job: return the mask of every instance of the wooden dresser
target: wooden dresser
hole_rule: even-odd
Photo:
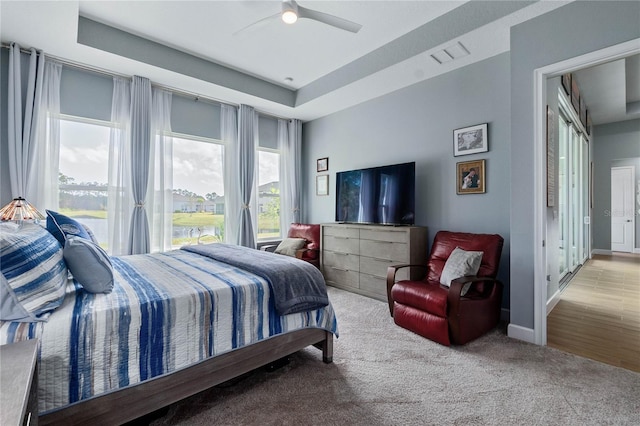
[[[347,224],[321,224],[321,268],[328,285],[357,293],[383,301],[387,301],[386,286],[387,266],[399,264],[426,264],[427,256],[427,228],[415,226],[390,226]],[[398,279],[409,279],[408,268],[398,273]],[[419,271],[413,271],[414,275],[419,275]],[[414,280],[421,276],[413,276]]]

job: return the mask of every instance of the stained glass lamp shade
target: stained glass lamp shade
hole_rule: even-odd
[[[14,221],[19,222],[29,220],[40,220],[45,218],[43,214],[41,213],[27,201],[22,196],[14,199],[0,210],[0,221]]]

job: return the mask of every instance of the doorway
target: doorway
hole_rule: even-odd
[[[549,270],[547,262],[547,245],[543,243],[548,240],[548,211],[546,203],[547,180],[546,167],[547,152],[546,137],[547,79],[559,76],[583,68],[589,67],[640,53],[637,39],[537,69],[534,73],[534,136],[535,146],[534,167],[535,173],[535,217],[534,240],[543,242],[542,246],[537,244],[534,251],[534,321],[533,342],[540,345],[547,345],[547,310],[549,299],[547,294],[548,284],[548,277],[554,272]]]
[[[635,242],[634,185],[634,179],[635,171],[633,166],[611,167],[611,209],[610,213],[611,219],[611,251],[632,253],[634,248]]]

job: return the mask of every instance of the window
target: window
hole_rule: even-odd
[[[280,155],[278,151],[272,149],[260,148],[258,151],[258,188],[257,192],[258,196],[258,219],[257,240],[261,241],[277,239],[281,237],[280,220]]]
[[[89,227],[102,247],[107,248],[107,194],[110,123],[102,121],[66,116],[60,121],[59,197],[59,212],[75,219],[81,223]]]
[[[223,160],[224,146],[221,142],[212,139],[173,134],[173,207],[172,246],[179,247],[185,244],[220,242],[224,241],[224,209]]]

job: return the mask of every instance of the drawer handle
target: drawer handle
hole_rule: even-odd
[[[338,268],[333,266],[329,266],[333,269],[338,271],[349,272],[349,270],[347,269]]]

